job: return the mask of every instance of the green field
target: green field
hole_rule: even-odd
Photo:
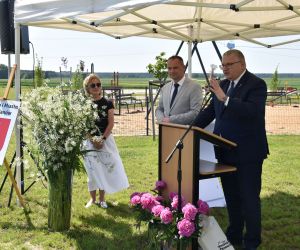
[[[125,78],[119,80],[119,86],[126,88],[143,88],[148,86],[148,81],[153,79],[143,78]],[[32,79],[21,79],[21,85],[24,87],[32,87],[33,83]],[[49,81],[48,85],[52,86],[56,86],[60,84],[61,80],[58,78],[50,78]],[[102,78],[101,80],[103,84],[103,86],[111,86],[111,79],[109,78]],[[4,79],[0,79],[0,88],[1,86],[3,87],[7,84],[7,80]],[[62,82],[68,83],[70,79],[66,78],[62,80],[64,81]]]

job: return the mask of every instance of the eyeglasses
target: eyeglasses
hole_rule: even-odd
[[[96,88],[96,87],[100,88],[101,87],[101,83],[93,83],[89,85],[89,88]]]
[[[229,63],[220,65],[220,67],[219,65],[220,69],[229,68],[231,67],[235,64],[240,62],[242,61],[237,61],[235,62]]]

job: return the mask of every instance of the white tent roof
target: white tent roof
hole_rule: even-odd
[[[102,33],[118,39],[134,36],[152,37],[188,41],[199,41],[197,42],[239,39],[252,42],[266,46],[271,46],[260,42],[256,39],[266,37],[300,35],[300,0],[177,0],[153,1],[133,0],[129,1],[121,0],[48,0],[41,1],[35,0],[15,0],[15,22],[32,26],[75,30],[80,31]],[[280,45],[290,42],[300,41],[300,39],[293,39],[276,45]]]

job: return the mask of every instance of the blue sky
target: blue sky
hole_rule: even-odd
[[[163,51],[169,56],[175,54],[181,41],[147,38],[129,38],[118,40],[99,34],[70,31],[64,30],[29,27],[29,36],[30,40],[34,46],[35,53],[43,62],[43,69],[58,71],[60,66],[62,66],[61,57],[67,57],[68,61],[68,71],[71,66],[74,71],[80,60],[83,60],[88,68],[94,63],[96,72],[110,72],[114,71],[123,72],[146,72],[146,66],[150,63],[154,63],[156,55]],[[247,63],[247,68],[254,73],[273,73],[278,65],[278,73],[300,73],[300,51],[299,42],[268,49],[255,44],[239,41],[234,41],[236,48],[241,50],[245,55]],[[199,51],[207,71],[209,71],[211,64],[220,64],[218,57],[211,43],[207,42],[198,45]],[[33,57],[32,49],[30,55],[21,55],[21,69],[32,69]],[[193,59],[193,72],[202,72],[196,53]],[[227,41],[221,41],[216,43],[222,53],[227,50]],[[187,59],[187,45],[185,44],[180,54],[185,59]],[[7,64],[7,56],[0,54],[0,63]],[[280,39],[269,39],[263,41],[280,41]],[[11,55],[12,63],[14,62],[14,55]],[[221,72],[219,69],[215,72]]]

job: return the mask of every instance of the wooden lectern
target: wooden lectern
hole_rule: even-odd
[[[186,136],[183,141],[184,146],[182,150],[182,163],[181,161],[182,174],[181,193],[187,203],[189,202],[195,205],[199,198],[199,180],[202,179],[215,177],[229,172],[236,171],[236,167],[200,160],[200,139],[202,139],[220,147],[232,148],[238,146],[232,142],[198,127],[193,127]],[[178,149],[174,154],[172,159],[166,164],[166,160],[178,141],[186,131],[189,126],[167,123],[159,123],[159,175],[158,173],[159,180],[163,180],[167,183],[167,187],[162,194],[166,199],[170,192],[178,192],[177,170],[178,166]]]

